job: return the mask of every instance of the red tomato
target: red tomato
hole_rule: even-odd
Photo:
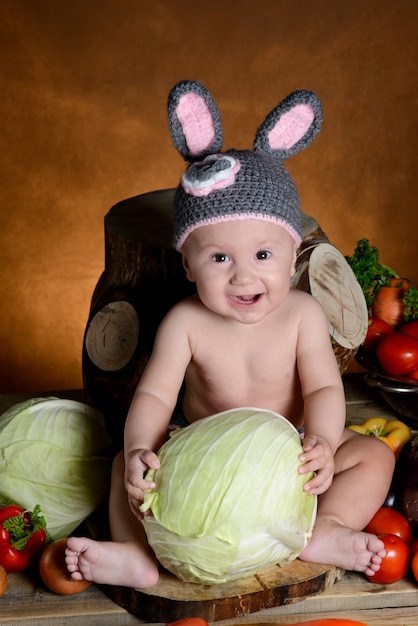
[[[399,329],[399,333],[406,334],[415,338],[418,339],[418,320],[414,320],[405,324]]]
[[[411,381],[418,382],[418,369],[416,369],[406,375],[405,374],[405,379]]]
[[[365,355],[369,357],[369,358],[374,356],[377,344],[382,336],[388,335],[394,332],[393,328],[386,322],[376,317],[371,317],[368,322],[368,328],[366,336],[364,341],[362,345]]]
[[[389,534],[398,536],[400,538],[409,546],[412,542],[413,536],[411,527],[406,517],[396,510],[389,507],[381,507],[363,530],[366,532],[371,533],[379,536]]]
[[[397,535],[388,534],[378,536],[383,541],[386,551],[386,555],[383,559],[379,570],[372,576],[367,577],[370,581],[379,584],[391,584],[403,578],[407,574],[409,567],[410,559],[409,546],[401,539]]]
[[[376,355],[380,365],[387,373],[397,375],[405,375],[413,371],[418,368],[418,339],[398,332],[381,337],[377,345],[376,351]]]
[[[415,553],[412,558],[411,563],[411,569],[416,581],[418,582],[418,553]]]
[[[61,595],[70,595],[80,593],[90,586],[92,582],[85,580],[76,580],[72,579],[67,569],[65,561],[65,550],[67,543],[67,538],[61,538],[47,545],[41,556],[39,563],[39,571],[44,584],[52,591]]]

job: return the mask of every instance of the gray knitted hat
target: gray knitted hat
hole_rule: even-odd
[[[195,81],[181,81],[171,90],[168,100],[169,127],[174,145],[186,161],[190,162],[175,193],[173,215],[175,248],[180,251],[189,234],[199,227],[224,221],[244,219],[259,219],[278,224],[288,232],[298,247],[301,241],[301,218],[298,194],[291,176],[283,166],[282,161],[306,148],[320,130],[322,119],[321,103],[314,93],[302,90],[293,92],[272,111],[257,130],[253,150],[231,150],[221,153],[223,138],[219,111],[210,94],[201,84]]]

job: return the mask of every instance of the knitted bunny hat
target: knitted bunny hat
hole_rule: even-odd
[[[180,251],[189,234],[199,227],[224,221],[244,219],[261,219],[283,226],[299,247],[301,240],[301,218],[298,194],[291,176],[281,162],[306,148],[313,140],[320,129],[322,120],[322,109],[320,101],[313,92],[302,90],[293,92],[272,110],[258,129],[255,137],[253,150],[229,150],[221,153],[223,136],[219,111],[210,94],[203,85],[195,81],[181,81],[172,88],[168,100],[169,127],[174,146],[189,164],[175,193],[173,215],[175,248]]]

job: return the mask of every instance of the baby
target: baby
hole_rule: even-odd
[[[257,131],[253,150],[221,152],[222,134],[219,112],[209,93],[201,84],[185,80],[174,87],[169,98],[169,124],[174,144],[190,165],[183,176],[174,199],[174,243],[181,255],[187,278],[195,283],[197,294],[176,305],[163,320],[157,334],[152,355],[138,385],[125,423],[124,448],[113,463],[109,511],[112,541],[96,541],[82,537],[69,537],[66,553],[67,568],[74,579],[88,579],[99,583],[145,588],[158,582],[158,563],[146,540],[139,509],[146,490],[155,486],[143,479],[147,469],[160,467],[156,453],[164,441],[184,383],[181,410],[185,424],[231,408],[251,406],[272,410],[282,415],[304,433],[299,473],[314,473],[304,487],[311,496],[318,495],[318,511],[312,537],[299,558],[306,561],[328,564],[374,576],[385,554],[381,539],[362,530],[386,498],[394,467],[394,455],[384,442],[345,429],[345,398],[339,369],[331,343],[326,316],[317,301],[309,294],[289,287],[295,270],[296,251],[301,241],[301,220],[299,202],[294,183],[281,162],[306,147],[321,129],[321,104],[312,92],[296,91],[274,109]]]

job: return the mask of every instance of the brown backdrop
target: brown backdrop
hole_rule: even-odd
[[[418,116],[417,43],[418,4],[413,0],[214,0],[210,3],[181,0],[0,0],[1,136],[0,190],[2,195],[0,241],[0,391],[62,389],[81,386],[81,347],[92,293],[104,264],[103,218],[112,205],[122,199],[152,190],[175,186],[184,167],[169,138],[166,121],[166,97],[173,84],[184,77],[200,80],[211,90],[221,110],[225,131],[224,147],[250,148],[256,128],[270,109],[295,88],[314,89],[324,103],[324,129],[311,147],[288,163],[300,193],[303,209],[316,218],[333,243],[345,254],[351,253],[357,240],[367,236],[381,251],[381,259],[418,283],[417,250],[418,241],[416,192],[418,165],[416,145]]]

